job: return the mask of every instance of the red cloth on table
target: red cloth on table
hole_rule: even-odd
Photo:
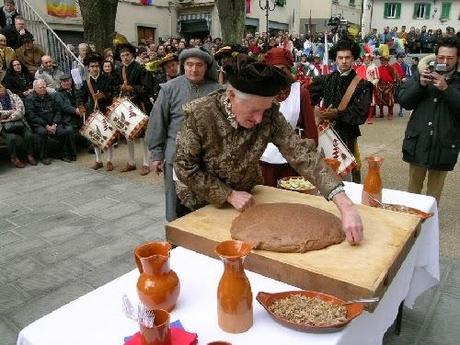
[[[171,328],[171,345],[196,345],[198,341],[198,337],[196,333],[191,333],[181,329],[177,328]],[[140,332],[135,333],[124,345],[141,345],[142,343],[141,336]]]

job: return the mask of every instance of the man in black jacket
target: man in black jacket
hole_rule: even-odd
[[[432,56],[428,56],[420,61],[419,66],[420,75],[403,85],[399,95],[401,105],[406,109],[413,110],[407,126],[402,146],[403,160],[409,164],[409,182],[408,191],[414,193],[421,193],[426,175],[428,174],[427,190],[426,194],[435,197],[439,203],[445,179],[447,172],[453,170],[458,158],[460,143],[460,74],[458,68],[460,49],[459,40],[453,37],[445,37],[438,42],[434,60]]]
[[[3,30],[9,27],[14,27],[14,21],[15,17],[19,15],[19,14],[16,9],[14,0],[3,0],[4,6],[0,7],[0,26]]]
[[[355,157],[359,165],[359,155],[357,139],[361,134],[359,126],[365,122],[372,99],[372,83],[361,79],[357,85],[347,106],[344,111],[339,111],[338,107],[349,86],[355,78],[356,74],[352,67],[354,60],[358,59],[360,50],[359,46],[354,42],[347,40],[341,40],[331,50],[331,58],[335,60],[337,65],[337,70],[333,73],[315,78],[310,88],[310,94],[313,105],[318,105],[323,100],[323,110],[320,111],[320,120],[333,122],[335,131]],[[357,183],[361,182],[360,170],[356,167],[352,172],[352,180]]]
[[[48,165],[52,162],[48,159],[47,148],[47,140],[49,136],[53,137],[57,137],[60,142],[60,146],[63,151],[61,155],[62,160],[68,162],[72,160],[76,160],[76,152],[74,135],[72,127],[64,122],[62,114],[62,106],[59,95],[54,94],[48,94],[45,81],[41,80],[35,80],[33,84],[34,92],[27,97],[25,102],[26,114],[26,119],[32,128],[34,133],[38,135],[39,141],[39,158],[43,164]]]

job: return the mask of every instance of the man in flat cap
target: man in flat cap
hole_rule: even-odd
[[[313,140],[302,140],[283,116],[275,99],[279,92],[289,86],[290,81],[286,73],[276,67],[253,61],[249,58],[240,54],[233,65],[226,65],[225,70],[228,80],[227,89],[214,92],[206,97],[187,103],[184,107],[184,123],[177,137],[177,152],[174,168],[179,180],[177,184],[178,206],[178,215],[182,216],[207,204],[211,204],[220,207],[228,203],[238,210],[243,211],[254,204],[254,198],[250,193],[254,186],[263,182],[259,166],[259,161],[269,142],[273,143],[290,164],[298,173],[312,181],[327,199],[333,201],[341,212],[343,229],[350,244],[358,244],[362,238],[362,223],[357,211],[350,199],[344,193],[343,184],[331,168],[326,165],[318,154]]]
[[[175,158],[176,146],[175,140],[178,130],[182,127],[183,115],[182,105],[197,98],[204,96],[221,87],[217,82],[217,70],[214,58],[205,49],[195,48],[182,50],[179,59],[181,75],[161,85],[161,90],[153,108],[148,126],[146,138],[152,158],[151,169],[157,173],[164,172],[165,184],[166,218],[169,222],[176,219],[176,196],[175,183],[173,179],[173,163]]]
[[[21,46],[16,49],[16,55],[17,59],[23,63],[27,68],[28,72],[34,77],[37,70],[41,63],[41,58],[45,55],[44,51],[34,44],[34,38],[32,34],[24,34],[20,39]]]

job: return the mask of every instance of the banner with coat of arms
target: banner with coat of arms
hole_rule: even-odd
[[[77,17],[77,4],[75,0],[47,0],[47,11],[48,15],[61,18],[73,17],[73,18]]]

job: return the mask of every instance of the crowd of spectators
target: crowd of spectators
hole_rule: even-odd
[[[4,5],[0,9],[0,118],[0,136],[6,144],[13,164],[18,168],[25,167],[25,160],[34,165],[39,161],[45,164],[50,164],[47,147],[48,138],[56,138],[60,143],[58,157],[66,161],[77,160],[77,150],[75,142],[83,122],[83,116],[93,110],[85,108],[87,97],[81,96],[80,88],[89,77],[87,59],[96,49],[92,43],[82,42],[76,47],[68,45],[79,59],[67,68],[61,66],[35,42],[33,35],[27,29],[27,22],[16,10],[14,0],[4,0]],[[263,55],[273,47],[281,47],[293,52],[295,63],[290,72],[302,83],[308,85],[312,78],[335,70],[334,63],[323,65],[323,56],[337,38],[334,32],[303,34],[280,31],[268,37],[265,32],[246,33],[237,49],[257,59],[263,59]],[[221,38],[203,37],[189,39],[172,37],[164,40],[160,38],[157,43],[153,38],[141,39],[133,53],[135,60],[147,74],[145,89],[151,107],[159,93],[159,85],[174,77],[179,73],[178,56],[184,49],[193,48],[203,49],[214,55],[223,49],[225,45]],[[412,27],[407,31],[403,25],[401,29],[385,27],[380,34],[374,29],[362,39],[354,38],[361,44],[363,55],[367,51],[370,55],[381,53],[381,46],[388,46],[388,52],[397,54],[412,53],[431,53],[435,48],[435,42],[439,37],[459,35],[449,26],[445,31],[428,29],[424,26],[419,29]],[[101,57],[101,74],[113,81],[113,85],[121,85],[120,76],[121,64],[119,46],[115,38],[113,47],[106,47]],[[395,76],[394,84],[402,82],[412,74],[412,67],[401,62],[404,73]],[[19,158],[17,147],[21,140],[25,142],[26,159]],[[62,72],[72,69],[72,75]],[[116,95],[120,90],[114,89],[112,93]],[[356,68],[362,63],[358,61]]]

